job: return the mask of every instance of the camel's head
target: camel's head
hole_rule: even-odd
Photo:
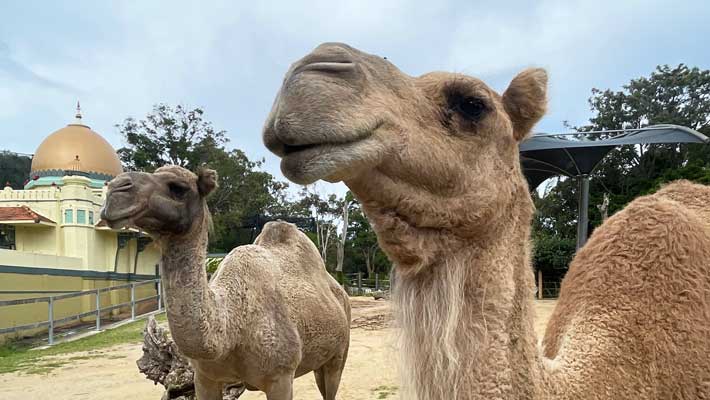
[[[109,184],[107,198],[100,216],[113,228],[128,226],[135,226],[157,237],[166,236],[183,235],[189,232],[194,223],[202,223],[207,216],[205,197],[215,189],[217,180],[216,172],[212,170],[201,170],[196,174],[177,166],[166,166],[158,169],[153,173],[133,172],[123,173],[112,180]]]
[[[319,46],[310,54],[293,64],[287,73],[264,128],[263,138],[266,146],[281,159],[281,170],[292,181],[306,185],[319,179],[345,182],[361,201],[378,234],[383,249],[401,266],[426,264],[437,252],[447,250],[431,243],[457,243],[494,232],[501,218],[514,218],[513,207],[532,210],[526,184],[519,167],[518,145],[545,112],[547,75],[543,69],[528,69],[516,77],[501,96],[478,79],[459,74],[436,72],[417,77],[407,76],[382,57],[370,55],[343,44],[328,43]]]

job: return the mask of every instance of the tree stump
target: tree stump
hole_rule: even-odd
[[[381,291],[376,291],[378,292],[374,292],[373,297],[376,300],[389,300],[390,294],[389,296],[389,292]]]
[[[144,332],[143,355],[137,362],[138,370],[145,375],[147,379],[152,380],[155,384],[159,383],[165,387],[165,392],[160,400],[196,400],[194,384],[194,372],[187,359],[179,351],[165,329],[159,327],[152,315],[148,320]],[[226,385],[223,389],[223,400],[237,400],[245,390],[245,386],[238,382]]]

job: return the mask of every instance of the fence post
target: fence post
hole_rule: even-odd
[[[54,297],[50,295],[48,305],[48,318],[49,322],[48,339],[48,344],[53,346],[54,342],[54,309],[53,311],[54,303]]]
[[[131,286],[131,320],[135,320],[135,283],[132,283]]]
[[[101,316],[101,312],[100,293],[100,288],[96,290],[96,331],[99,331],[101,322],[100,320]]]
[[[362,274],[363,273],[359,272],[357,274],[358,293],[360,295],[362,295]]]
[[[161,292],[162,294],[161,279],[158,279],[157,282],[157,292],[158,311],[162,311],[162,306],[161,301],[162,299]]]
[[[375,273],[375,291],[379,291],[379,280],[378,278],[379,274],[377,273]]]

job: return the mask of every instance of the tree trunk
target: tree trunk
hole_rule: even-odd
[[[328,252],[329,240],[331,233],[330,226],[321,222],[317,222],[320,220],[316,217],[316,225],[317,243],[322,258],[327,269],[327,258]]]
[[[371,277],[374,271],[373,270],[373,264],[371,261],[370,253],[370,249],[368,249],[362,251],[365,259],[367,273],[369,278]]]
[[[164,329],[159,327],[153,317],[149,317],[144,332],[143,356],[137,362],[138,370],[145,375],[147,379],[152,380],[155,384],[159,383],[164,386],[166,390],[160,400],[196,400],[194,384],[194,372],[187,359],[178,350],[176,345],[168,336],[168,332]],[[241,383],[224,385],[222,400],[237,400],[245,390],[245,386]]]
[[[349,205],[350,204],[348,201],[344,201],[342,215],[343,221],[343,225],[340,239],[338,243],[337,252],[337,261],[336,272],[342,273],[343,269],[344,253],[344,247],[347,236],[348,227]]]
[[[375,261],[376,256],[379,248],[377,243],[376,243],[371,246],[370,251],[370,263],[372,267],[374,273],[377,273]]]
[[[607,193],[606,192],[603,196],[603,200],[601,204],[596,206],[600,212],[602,220],[602,223],[605,222],[608,217],[609,197]]]
[[[378,248],[378,244],[373,244],[372,246],[365,248],[367,249],[362,251],[365,259],[367,272],[368,272],[368,278],[372,278],[373,275],[376,271],[375,259],[377,252]]]

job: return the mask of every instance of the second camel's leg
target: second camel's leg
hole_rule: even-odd
[[[266,391],[267,400],[293,400],[293,375],[289,375],[287,376],[282,376],[278,378],[270,385]]]

